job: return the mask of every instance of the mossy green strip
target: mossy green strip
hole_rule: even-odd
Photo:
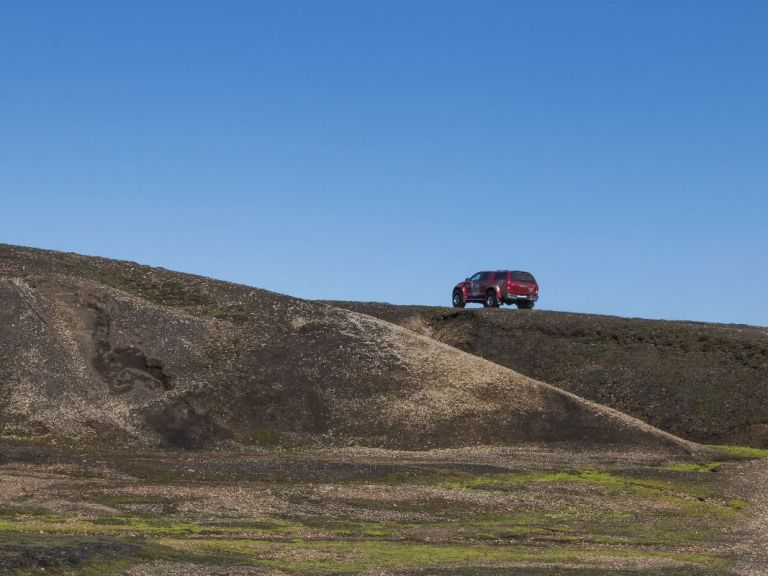
[[[768,450],[754,447],[731,445],[710,445],[710,447],[722,453],[723,455],[733,457],[747,459],[761,459],[768,458]]]
[[[719,469],[723,463],[719,462],[711,462],[706,464],[688,463],[682,463],[666,466],[665,469],[670,471],[687,472],[695,472],[702,473],[713,472]]]
[[[592,469],[581,470],[562,472],[534,472],[493,474],[470,477],[451,481],[439,482],[437,486],[448,489],[491,490],[497,489],[502,490],[526,483],[580,483],[596,485],[615,490],[626,491],[641,495],[654,496],[664,493],[685,490],[671,481],[651,479],[642,479],[616,475]]]
[[[481,544],[452,544],[448,545],[404,542],[358,541],[307,541],[297,540],[287,543],[279,543],[248,540],[209,540],[161,540],[162,545],[189,552],[232,554],[250,559],[254,565],[302,573],[330,574],[387,568],[393,569],[414,568],[474,567],[524,563],[544,563],[593,566],[602,564],[605,558],[648,559],[666,559],[710,567],[722,567],[723,559],[715,555],[690,553],[671,553],[630,550],[594,549],[555,547],[540,548],[514,545],[496,546]]]

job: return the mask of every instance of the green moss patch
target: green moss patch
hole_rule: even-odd
[[[768,458],[768,450],[764,449],[745,446],[729,445],[710,445],[710,447],[716,450],[725,456],[740,459],[761,459]]]

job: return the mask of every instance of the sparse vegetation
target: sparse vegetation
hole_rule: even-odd
[[[374,568],[412,573],[426,569],[445,574],[502,573],[511,566],[525,574],[540,574],[541,565],[560,566],[562,575],[596,574],[605,569],[636,574],[726,574],[730,557],[723,547],[722,536],[749,508],[749,502],[726,495],[728,470],[737,463],[721,463],[719,474],[704,474],[695,467],[628,460],[613,463],[613,470],[587,465],[581,459],[599,456],[576,456],[543,448],[540,454],[528,447],[517,452],[464,452],[452,456],[377,452],[373,459],[363,452],[261,452],[257,455],[196,453],[193,464],[184,452],[153,456],[152,474],[145,472],[148,455],[69,451],[18,442],[3,449],[10,462],[27,457],[26,445],[37,454],[57,454],[58,464],[22,468],[0,467],[0,481],[7,489],[0,497],[0,561],[16,557],[11,541],[35,542],[42,534],[76,551],[82,542],[105,542],[119,552],[66,556],[60,567],[46,571],[55,574],[122,574],[131,566],[160,560],[168,566],[211,566],[225,574],[230,566],[245,565],[281,570],[289,574],[350,574]],[[57,485],[55,499],[35,499],[36,507],[20,501],[13,488],[25,476]],[[80,473],[83,459],[104,461],[99,475]],[[562,463],[561,469],[551,469],[555,458]],[[439,457],[433,464],[417,459]],[[345,464],[352,456],[354,468]]]

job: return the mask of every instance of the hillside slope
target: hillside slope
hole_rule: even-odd
[[[734,443],[768,446],[768,329],[748,326],[634,319],[607,316],[541,311],[464,309],[418,306],[399,306],[377,303],[337,302],[336,305],[396,323],[529,376],[632,415],[672,433],[697,441]]]
[[[0,435],[101,442],[122,445],[196,447],[242,444],[289,444],[315,442],[415,448],[542,441],[577,441],[583,443],[611,443],[670,451],[692,451],[697,447],[626,416],[379,319],[318,303],[308,302],[249,287],[117,261],[0,245]]]

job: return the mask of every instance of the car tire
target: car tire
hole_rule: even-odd
[[[524,310],[522,309],[530,310],[534,308],[534,302],[528,301],[526,302],[518,302],[517,305],[518,309]]]
[[[464,308],[466,303],[465,303],[462,292],[459,290],[455,290],[452,297],[453,307],[458,308]]]
[[[486,296],[484,303],[484,307],[489,308],[498,308],[499,304],[497,296],[495,290],[489,290]]]

